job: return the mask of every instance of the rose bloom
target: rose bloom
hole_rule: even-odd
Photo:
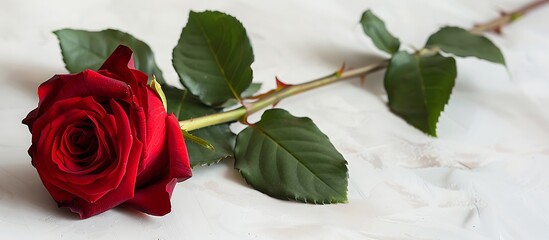
[[[160,97],[147,85],[148,75],[134,69],[131,49],[120,45],[98,71],[86,70],[80,73],[56,75],[38,87],[39,104],[37,108],[31,111],[22,122],[28,126],[32,136],[32,144],[28,152],[43,183],[59,207],[65,207],[85,218],[95,215],[122,204],[129,206],[152,215],[165,215],[171,211],[170,197],[176,183],[192,176],[186,148],[177,118],[172,114],[167,114]]]

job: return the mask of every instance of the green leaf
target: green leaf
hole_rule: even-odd
[[[426,44],[426,48],[439,48],[443,51],[449,53],[462,57],[468,57],[470,56],[475,57],[492,62],[505,65],[504,57],[499,48],[487,38],[481,35],[474,34],[466,30],[456,27],[444,27],[437,32],[430,36]]]
[[[253,96],[253,95],[259,91],[262,85],[262,83],[251,83],[251,84],[246,90],[242,92],[241,96],[244,98]]]
[[[273,109],[265,112],[260,121],[248,127],[238,135],[235,150],[235,166],[250,185],[262,192],[279,199],[294,199],[298,201],[307,202],[318,204],[347,202],[347,183],[348,172],[346,162],[343,157],[330,142],[327,136],[323,134],[309,118],[298,118],[281,109]]]
[[[156,64],[154,59],[154,55],[150,47],[145,43],[135,38],[130,34],[116,30],[110,29],[97,32],[71,29],[54,30],[54,34],[58,37],[63,57],[67,70],[72,73],[80,72],[86,69],[97,70],[116,48],[120,45],[125,45],[132,49],[134,56],[134,61],[136,69],[145,72],[150,76],[155,75],[159,83],[165,83],[161,71]]]
[[[233,152],[235,136],[229,128],[229,124],[220,124],[192,131],[193,135],[205,141],[213,146],[213,150],[206,148],[200,144],[193,141],[193,139],[186,138],[185,140],[190,159],[191,167],[206,165],[210,165],[218,162],[223,159],[233,156]],[[185,120],[219,112],[219,110],[203,105],[198,99],[185,90],[169,86],[164,86],[164,91],[168,101],[168,112],[173,112],[176,117],[180,120]]]
[[[219,106],[231,99],[239,99],[242,92],[249,87],[252,79],[252,73],[251,64],[255,61],[251,45],[245,30],[241,23],[235,18],[224,13],[208,11],[199,13],[191,11],[187,25],[183,29],[178,43],[173,52],[173,64],[184,86],[204,103],[210,106]]]
[[[368,10],[363,13],[360,22],[362,25],[364,31],[372,40],[374,44],[377,48],[390,54],[396,53],[399,49],[400,45],[400,41],[391,34],[387,29],[384,22],[375,15],[371,10]]]
[[[156,75],[153,75],[149,85],[151,89],[153,89],[161,99],[161,100],[166,111],[168,110],[167,106],[167,102],[166,97],[163,91],[161,86],[158,82],[155,76]]]
[[[456,74],[456,67],[454,58],[450,57],[444,57],[439,54],[428,56],[421,56],[417,54],[411,54],[404,52],[398,52],[392,57],[385,75],[385,88],[388,95],[390,109],[406,121],[413,126],[430,135],[436,136],[436,126],[440,115],[448,101],[455,82]]]

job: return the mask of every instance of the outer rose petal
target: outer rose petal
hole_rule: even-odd
[[[93,96],[97,98],[107,98],[126,99],[131,96],[130,89],[128,83],[102,75],[96,72],[90,70],[86,70],[77,74],[71,74],[57,75],[40,85],[38,89],[39,100],[39,104],[37,108],[29,113],[23,122],[31,128],[36,118],[49,108],[56,102],[65,99],[77,97]]]
[[[135,70],[134,57],[131,49],[123,45],[119,45],[113,52],[100,68],[100,71],[103,70],[116,74],[121,77],[121,79],[127,80],[131,79],[135,79],[137,83],[141,84],[146,85],[148,80],[148,75],[138,70]],[[132,84],[130,81],[126,83]]]
[[[160,216],[167,214],[171,211],[171,206],[170,199],[176,182],[186,180],[192,176],[188,155],[184,140],[180,131],[179,123],[173,114],[171,114],[166,117],[166,134],[167,138],[166,145],[168,152],[169,164],[166,168],[167,174],[157,182],[146,187],[136,190],[134,198],[126,202],[126,204],[148,214]]]
[[[145,144],[147,155],[143,160],[139,168],[138,183],[138,187],[154,178],[158,179],[159,175],[168,163],[168,157],[166,153],[166,117],[167,115],[163,105],[159,97],[149,88],[147,88],[148,100],[148,105],[149,107],[146,113],[147,118],[146,127],[147,136],[143,141]],[[165,155],[164,157],[160,155]]]
[[[131,49],[123,45],[119,45],[113,52],[100,68],[99,71],[104,70],[117,75],[121,78],[118,78],[131,85],[135,83],[146,85],[148,80],[148,76],[144,73],[140,71],[135,70],[133,59],[133,53]]]
[[[166,123],[170,160],[170,165],[169,169],[171,177],[177,178],[177,181],[180,182],[192,177],[192,173],[189,160],[188,153],[178,120],[173,114],[169,114],[166,119]]]
[[[134,70],[133,61],[133,54],[131,49],[123,45],[119,45],[113,52],[100,68],[98,72],[104,75],[109,76],[115,75],[115,78],[125,82],[130,85],[136,100],[145,111],[148,109],[147,102],[147,89],[146,85],[148,80],[148,76],[144,73],[140,71]]]

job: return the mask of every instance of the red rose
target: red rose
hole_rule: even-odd
[[[176,182],[192,177],[186,149],[177,118],[172,114],[168,115],[159,96],[147,85],[148,75],[134,69],[131,50],[124,46],[119,46],[98,71],[86,70],[77,74],[56,75],[41,85],[38,90],[39,100],[38,107],[30,112],[22,122],[28,126],[32,136],[32,144],[29,150],[32,162],[46,188],[60,207],[67,207],[84,218],[98,214],[121,204],[127,205],[152,215],[165,215],[171,211],[170,197]]]

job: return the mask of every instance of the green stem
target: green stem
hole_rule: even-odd
[[[236,109],[196,118],[180,121],[180,125],[182,130],[190,131],[218,124],[236,121],[241,119],[260,110],[276,103],[286,98],[300,93],[306,91],[327,85],[336,82],[347,79],[365,75],[385,68],[388,63],[387,59],[384,61],[359,68],[345,71],[339,75],[337,74],[333,74],[319,79],[304,83],[295,85],[289,85],[280,89],[267,94],[256,101],[251,103],[247,103],[245,107],[240,107]]]
[[[535,1],[525,5],[518,9],[514,11],[508,13],[502,12],[502,16],[495,19],[484,24],[481,24],[476,26],[470,30],[473,33],[480,33],[488,31],[497,31],[503,26],[507,24],[511,23],[518,18],[535,9],[540,7],[545,4],[549,3],[549,0],[538,0],[540,1]]]
[[[196,118],[180,121],[181,130],[190,131],[223,123],[237,121],[243,119],[249,115],[278,102],[286,98],[300,93],[306,91],[347,79],[366,75],[385,68],[388,66],[388,60],[384,60],[380,62],[359,68],[346,71],[340,74],[334,74],[315,80],[296,85],[289,85],[274,91],[263,96],[254,102],[245,104],[246,106],[240,107],[236,109]],[[474,27],[470,31],[474,33],[496,30],[501,27],[512,22],[518,17],[549,2],[549,0],[539,0],[526,5],[511,13],[505,14],[494,20]],[[419,54],[424,55],[430,55],[438,53],[438,49],[420,51]]]

